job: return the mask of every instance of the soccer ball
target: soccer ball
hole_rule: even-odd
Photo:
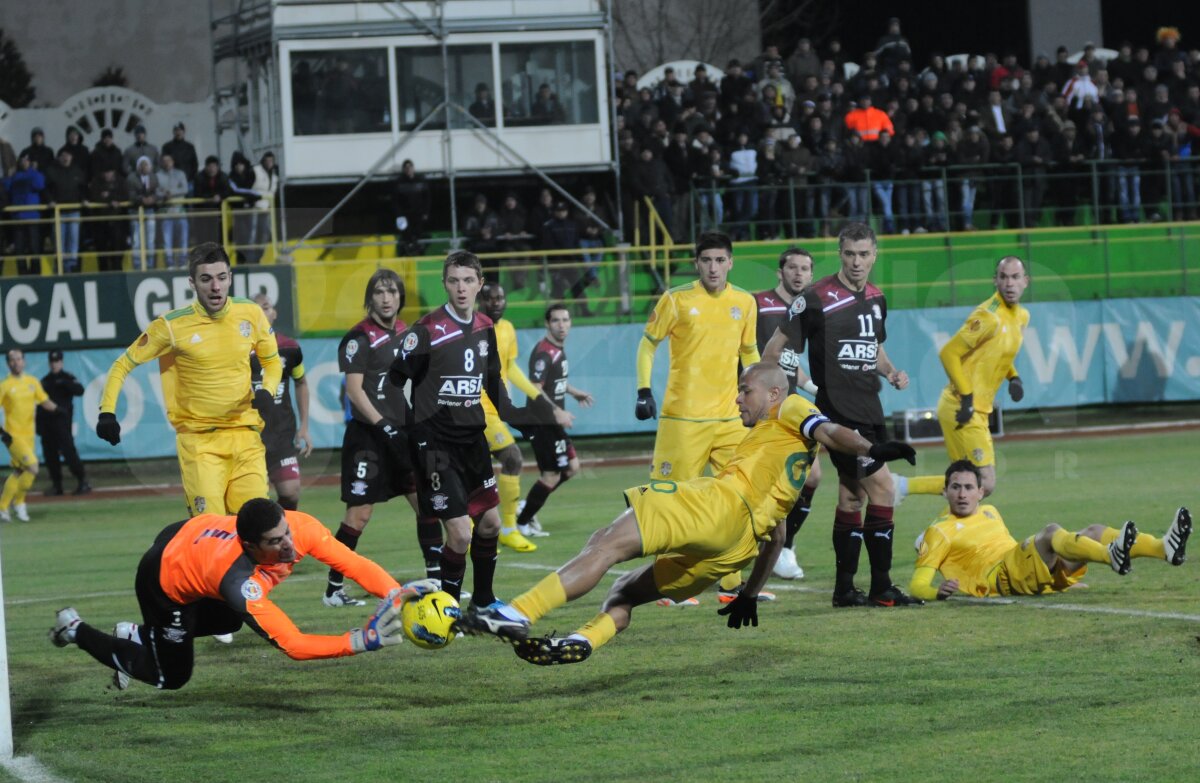
[[[450,644],[456,635],[452,625],[461,617],[458,603],[451,595],[441,590],[405,602],[401,609],[401,616],[403,631],[406,637],[420,648],[432,650],[442,649]]]

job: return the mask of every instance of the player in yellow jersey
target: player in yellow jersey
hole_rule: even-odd
[[[1016,256],[1006,256],[998,262],[995,275],[996,293],[973,310],[960,329],[940,351],[940,358],[949,380],[938,402],[937,412],[949,459],[953,461],[966,459],[979,467],[985,497],[994,491],[996,480],[994,449],[988,421],[999,386],[1007,379],[1009,396],[1017,403],[1024,397],[1023,385],[1014,365],[1014,360],[1022,345],[1024,331],[1029,321],[1029,312],[1018,304],[1030,280],[1024,262]],[[942,476],[895,477],[895,487],[897,503],[908,494],[941,494],[944,488]]]
[[[112,365],[101,398],[97,435],[114,445],[120,443],[120,426],[114,413],[125,377],[139,364],[158,358],[168,418],[177,433],[177,453],[189,513],[235,514],[247,499],[268,496],[264,445],[259,437],[264,423],[252,404],[256,393],[263,396],[262,405],[270,404],[283,374],[274,334],[261,308],[251,300],[228,297],[232,274],[228,257],[220,244],[202,243],[189,252],[189,283],[197,298],[191,305],[165,314],[156,319]],[[253,350],[262,365],[262,390],[252,392],[249,355]]]
[[[785,536],[781,523],[796,502],[817,442],[831,449],[881,460],[915,459],[912,447],[894,441],[873,445],[856,432],[832,423],[804,397],[788,394],[788,378],[777,365],[762,363],[747,368],[740,378],[736,403],[743,427],[752,427],[716,477],[702,477],[683,482],[660,479],[624,492],[630,508],[592,536],[579,555],[508,605],[469,609],[459,626],[468,633],[489,633],[515,641],[518,657],[539,665],[579,662],[628,626],[633,608],[666,597],[682,602],[753,561],[754,566],[738,598],[718,610],[732,628],[757,623],[757,593],[770,573]],[[568,637],[527,638],[529,627],[555,608],[588,593],[615,564],[651,554],[659,557],[620,578],[611,590],[599,615]]]
[[[0,383],[0,406],[4,411],[4,427],[0,429],[0,438],[10,453],[12,471],[6,480],[0,498],[0,521],[9,522],[13,511],[20,521],[30,522],[25,502],[26,493],[35,480],[39,467],[34,445],[35,425],[35,407],[39,406],[50,412],[57,411],[57,406],[49,398],[38,379],[25,373],[25,359],[22,349],[12,349],[7,352],[7,363],[11,374]]]
[[[500,543],[518,552],[534,552],[538,547],[517,529],[517,508],[520,497],[520,474],[522,467],[522,455],[508,426],[501,420],[493,403],[484,391],[482,398],[486,424],[485,434],[489,449],[501,465],[497,481],[500,504],[501,528],[499,538]],[[519,354],[515,329],[511,321],[503,318],[507,303],[505,289],[498,283],[485,283],[480,294],[480,309],[494,322],[502,383],[511,382],[531,400],[541,395],[542,391],[528,379],[517,360]]]
[[[695,267],[700,280],[668,290],[660,298],[649,319],[637,352],[637,401],[634,413],[639,420],[653,418],[658,412],[650,383],[656,348],[664,340],[668,341],[670,366],[655,443],[650,478],[684,481],[702,476],[706,464],[714,474],[722,469],[744,435],[736,406],[738,361],[745,367],[760,361],[756,340],[757,306],[753,295],[727,282],[734,262],[731,239],[719,232],[701,234],[696,245]],[[741,580],[731,575],[731,590]]]
[[[1185,561],[1185,548],[1192,527],[1189,509],[1180,507],[1162,540],[1138,531],[1131,520],[1116,529],[1096,523],[1074,533],[1052,523],[1019,544],[1011,535],[995,506],[980,504],[984,496],[980,468],[969,460],[959,460],[950,465],[944,476],[944,494],[950,506],[917,540],[918,557],[910,588],[911,594],[920,598],[944,600],[957,593],[975,596],[1032,595],[1065,590],[1078,582],[1086,572],[1088,563],[1108,563],[1120,576],[1130,572],[1132,558],[1145,557],[1164,560],[1178,567]],[[943,580],[936,588],[932,581],[940,571]]]

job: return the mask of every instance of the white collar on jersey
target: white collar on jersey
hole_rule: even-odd
[[[444,306],[445,312],[456,322],[465,326],[473,324],[473,318],[474,312],[472,312],[472,317],[465,320],[459,318],[447,302]]]

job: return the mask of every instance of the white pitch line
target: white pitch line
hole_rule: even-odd
[[[1177,620],[1200,623],[1200,615],[1171,612],[1048,602],[1044,599],[1030,598],[990,598],[956,597],[954,601],[982,605],[1015,605],[1031,609],[1140,617],[1168,620]],[[820,594],[827,594],[827,589],[787,583],[770,582],[768,586],[774,591]],[[505,567],[527,570],[544,571],[553,571],[559,567],[531,563],[504,563]],[[627,570],[612,569],[608,573],[618,577],[627,574]]]
[[[0,765],[10,774],[25,783],[64,783],[63,779],[58,777],[45,767],[32,756],[19,756],[9,759],[0,759]]]

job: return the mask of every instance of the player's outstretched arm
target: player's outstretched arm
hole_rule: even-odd
[[[99,418],[96,429],[97,436],[115,446],[120,442],[120,425],[115,416],[115,412],[120,392],[129,373],[139,365],[165,354],[170,350],[173,342],[170,330],[164,318],[160,317],[151,323],[149,327],[126,350],[110,367],[101,397]]]
[[[872,444],[855,431],[830,422],[819,424],[813,435],[817,441],[831,449],[860,456],[869,456],[878,461],[891,461],[903,459],[915,465],[915,451],[911,445],[898,441],[889,441],[878,444]]]

